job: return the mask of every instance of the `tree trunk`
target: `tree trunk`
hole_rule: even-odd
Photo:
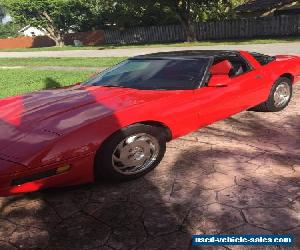
[[[56,36],[54,40],[56,44],[57,47],[61,47],[65,46],[64,37],[65,36],[59,35],[57,36]]]
[[[55,46],[60,47],[66,46],[65,45],[64,38],[64,34],[58,33],[59,32],[54,32],[53,30],[48,28],[47,30],[46,28],[47,32],[47,36],[52,39],[55,43]]]
[[[193,23],[188,20],[182,20],[182,25],[184,29],[186,36],[186,41],[189,42],[193,42],[197,41],[197,38],[195,28]]]
[[[65,35],[64,31],[55,26],[55,25],[51,16],[45,11],[41,13],[41,17],[47,21],[47,25],[43,28],[47,31],[47,36],[51,38],[55,43],[57,47],[62,47],[65,45],[64,40]]]
[[[185,1],[181,1],[182,5],[180,5],[180,1],[178,1],[175,3],[176,5],[174,9],[175,9],[175,11],[179,17],[181,23],[186,35],[186,41],[188,42],[192,42],[197,41],[196,33],[193,21],[192,20],[191,5],[191,1],[187,0]]]

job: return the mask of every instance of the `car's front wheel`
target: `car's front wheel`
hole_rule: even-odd
[[[287,107],[291,99],[292,95],[292,83],[290,79],[285,77],[280,77],[274,84],[271,89],[270,94],[267,101],[251,109],[251,110],[255,111],[266,112],[277,112],[282,110]]]
[[[122,129],[110,137],[102,146],[97,153],[95,161],[95,170],[96,178],[117,180],[124,181],[135,179],[147,173],[156,167],[160,162],[165,154],[166,146],[166,137],[164,131],[159,127],[140,124],[136,124],[123,129]]]

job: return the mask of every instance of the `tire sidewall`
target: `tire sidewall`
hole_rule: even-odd
[[[165,153],[166,149],[166,139],[162,129],[158,127],[141,124],[136,124],[122,129],[115,133],[106,140],[102,145],[98,151],[95,158],[95,178],[100,179],[122,181],[127,181],[135,179],[144,175],[155,168],[159,164],[163,157]],[[130,136],[139,133],[143,133],[151,135],[157,139],[160,147],[159,153],[156,160],[149,167],[143,171],[139,173],[131,175],[124,175],[119,172],[115,170],[112,164],[112,156],[114,151],[121,141]]]

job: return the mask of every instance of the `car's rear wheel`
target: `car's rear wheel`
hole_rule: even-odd
[[[159,127],[140,124],[135,124],[119,131],[110,137],[102,146],[97,153],[95,161],[95,172],[96,178],[117,180],[124,181],[135,179],[147,173],[156,167],[160,162],[165,154],[166,146],[166,137],[163,129]]]
[[[290,79],[285,77],[280,77],[274,84],[271,89],[269,97],[267,101],[251,109],[251,110],[255,111],[266,112],[277,112],[282,110],[287,107],[291,99],[292,95],[292,83]]]

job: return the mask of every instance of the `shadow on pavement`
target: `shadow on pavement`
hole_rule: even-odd
[[[14,196],[0,199],[0,249],[132,249],[139,247],[149,249],[174,247],[183,249],[189,246],[191,238],[188,232],[184,233],[179,231],[187,209],[183,206],[166,202],[162,194],[167,195],[172,186],[172,181],[166,179],[167,183],[162,183],[159,176],[157,183],[145,178],[125,183],[108,183],[100,182],[95,184],[78,187],[47,190],[30,194]],[[75,94],[77,99],[91,103],[88,111],[81,109],[75,116],[70,113],[66,113],[60,122],[68,121],[66,125],[76,122],[78,127],[86,120],[88,115],[96,116],[100,112],[113,110],[112,106],[107,106],[97,94],[91,91],[74,87],[65,93],[63,89],[43,91],[21,96],[17,98],[20,107],[19,114],[21,118],[18,124],[10,124],[9,128],[13,129],[20,128],[28,121],[28,110],[32,110],[32,104],[40,106],[39,114],[47,114],[50,104],[52,109],[58,112],[63,105],[72,105],[71,97]],[[45,88],[58,88],[61,84],[48,77],[45,82]],[[120,127],[118,118],[114,116],[107,118],[111,127]],[[17,145],[26,148],[33,146],[31,141],[24,140]],[[49,105],[43,105],[33,102],[42,97],[41,101],[48,101]],[[8,120],[3,118],[0,122],[8,126]],[[0,141],[4,145],[10,138]],[[58,101],[52,100],[58,96],[62,99]],[[95,147],[92,143],[85,147]],[[90,133],[88,129],[82,133]],[[43,182],[39,187],[46,186]],[[106,91],[116,91],[113,88]]]
[[[295,250],[300,248],[300,136],[300,119],[295,102],[285,112],[270,114],[246,112],[198,131],[169,143],[166,156],[156,169],[144,177],[134,181],[125,183],[106,183],[102,182],[69,189],[57,189],[0,199],[0,249],[22,248],[27,249],[191,249],[191,234],[212,234],[216,233],[251,234],[294,233],[298,241]],[[284,249],[273,247],[244,247],[204,247],[200,249]]]

